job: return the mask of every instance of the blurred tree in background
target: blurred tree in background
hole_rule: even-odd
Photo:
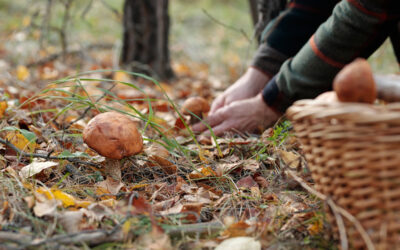
[[[158,79],[167,80],[173,77],[173,72],[170,65],[170,58],[168,42],[169,38],[169,30],[170,22],[168,12],[169,0],[125,0],[123,10],[124,14],[123,19],[123,43],[121,57],[121,64],[128,65],[129,70],[137,72],[141,72],[157,76]]]

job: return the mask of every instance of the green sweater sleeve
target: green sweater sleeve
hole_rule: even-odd
[[[332,89],[332,82],[334,77],[344,66],[358,57],[368,57],[377,49],[394,29],[399,19],[399,8],[390,10],[392,14],[383,6],[377,6],[368,3],[377,1],[347,0],[343,0],[334,8],[333,13],[328,20],[319,27],[316,32],[298,53],[295,57],[286,61],[282,66],[278,74],[266,87],[263,92],[263,96],[267,104],[280,111],[284,112],[288,106],[295,101],[301,99],[313,98],[321,93]]]

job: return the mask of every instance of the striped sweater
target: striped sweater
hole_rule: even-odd
[[[323,92],[331,90],[333,78],[344,66],[358,57],[368,57],[390,36],[398,61],[400,57],[400,41],[399,34],[400,0],[344,0],[340,1],[330,0],[295,0],[290,3],[290,8],[269,24],[264,33],[263,42],[258,51],[252,65],[269,75],[274,76],[263,90],[263,98],[269,106],[283,113],[295,100],[313,98]]]

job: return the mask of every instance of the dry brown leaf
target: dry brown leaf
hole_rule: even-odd
[[[258,176],[254,177],[254,179],[261,188],[268,188],[269,186],[269,182],[262,176]]]
[[[57,207],[62,204],[61,201],[54,199],[47,199],[46,195],[44,194],[35,193],[35,196],[36,200],[35,205],[33,208],[34,213],[37,217],[41,217],[47,215],[53,215],[57,212]]]
[[[278,150],[278,152],[280,156],[286,165],[293,169],[297,169],[300,165],[301,161],[301,157],[295,153],[282,150]]]
[[[238,188],[244,188],[249,189],[253,187],[258,187],[258,185],[256,181],[254,180],[252,176],[248,176],[246,177],[245,177],[239,180],[236,184]]]
[[[115,180],[115,179],[111,177],[107,177],[106,180],[96,183],[96,193],[98,196],[102,196],[101,199],[105,200],[110,198],[111,197],[110,195],[114,195],[118,194],[118,193],[123,186],[124,188],[124,183],[123,183],[119,180]],[[106,194],[111,194],[109,195],[108,195]]]
[[[260,167],[260,163],[257,161],[253,159],[248,159],[243,162],[243,168],[244,170],[248,170],[252,172],[256,172],[259,168]]]
[[[100,221],[103,220],[104,217],[108,217],[115,213],[110,208],[103,204],[99,203],[94,203],[90,205],[89,205],[87,209],[81,209],[81,211],[85,211],[84,212],[87,217],[96,221]]]
[[[223,236],[231,238],[232,237],[247,236],[248,232],[248,230],[250,227],[250,225],[243,221],[239,221],[230,225],[229,226],[225,231],[220,234],[223,235]]]
[[[192,179],[199,179],[209,177],[213,177],[217,176],[216,172],[209,166],[202,166],[200,169],[192,171],[189,175],[189,178]]]
[[[24,200],[27,204],[28,208],[32,209],[31,208],[35,205],[35,198],[32,196],[27,196],[23,198]]]
[[[171,250],[173,249],[169,236],[154,227],[153,228],[152,232],[146,234],[142,234],[134,243],[134,245],[135,245],[133,249],[142,250],[140,249],[155,250]]]
[[[198,222],[200,219],[200,213],[203,206],[203,204],[199,203],[190,203],[186,204],[183,204],[183,206],[180,212],[188,215],[181,219],[192,222]]]
[[[83,221],[84,212],[80,211],[65,211],[58,215],[58,217],[59,223],[63,226],[64,230],[68,233],[75,233],[80,231],[80,226],[82,219]]]

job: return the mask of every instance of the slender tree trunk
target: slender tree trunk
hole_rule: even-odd
[[[168,12],[168,0],[125,0],[124,6],[123,29],[123,43],[121,59],[121,63],[128,66],[129,70],[150,74],[162,80],[167,80],[173,77],[174,75],[170,65],[170,61],[168,45],[169,25],[170,24]]]
[[[248,0],[249,2],[250,12],[252,19],[254,27],[255,26],[257,25],[258,21],[258,15],[257,0]]]

